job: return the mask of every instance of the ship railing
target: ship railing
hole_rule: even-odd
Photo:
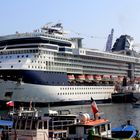
[[[55,120],[57,121],[52,120],[50,127],[49,125],[50,130],[56,130],[63,129],[67,129],[67,125],[68,126],[72,124],[75,124],[75,120],[71,119],[67,120],[69,119],[65,120]]]
[[[59,36],[55,37],[54,35],[46,34],[48,33],[38,32],[31,32],[27,33],[29,32],[25,33],[20,33],[16,32],[16,34],[8,35],[4,36],[0,36],[0,40],[4,40],[16,38],[20,38],[31,37],[44,36],[53,38],[66,40],[70,41],[70,39],[62,37],[57,37]]]
[[[32,37],[41,36],[43,34],[41,33],[17,33],[15,34],[3,36],[0,37],[0,40],[4,40],[8,39],[19,38]]]
[[[39,113],[37,109],[33,107],[26,108],[22,107],[20,107],[19,110],[10,111],[9,114],[9,115],[14,117],[15,116],[31,116],[38,117],[38,113]]]

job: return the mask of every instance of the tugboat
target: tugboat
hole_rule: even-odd
[[[13,120],[14,124],[13,128],[11,130],[11,134],[9,136],[12,140],[17,139],[27,140],[30,139],[35,139],[39,140],[40,139],[44,140],[48,140],[49,132],[49,122],[50,118],[48,117],[38,117],[38,113],[37,110],[21,110],[18,115],[13,116]]]
[[[31,110],[24,110],[17,115],[13,117],[14,122],[14,126],[12,130],[11,131],[11,139],[14,139],[15,137],[19,139],[25,140],[29,139],[44,140],[55,140],[65,138],[67,137],[67,126],[71,124],[73,124],[77,122],[77,116],[72,114],[62,114],[62,111],[60,115],[57,111],[48,110],[48,112],[43,116],[39,116],[38,111],[35,109]]]
[[[64,138],[68,137],[67,136],[67,126],[72,124],[77,123],[78,119],[77,120],[77,115],[71,114],[70,115],[70,111],[64,110],[59,111],[55,111],[48,109],[47,113],[43,115],[40,115],[38,110],[30,104],[30,108],[20,107],[20,109],[16,111],[16,110],[9,112],[9,115],[11,120],[10,122],[12,123],[10,128],[8,127],[6,127],[3,132],[7,134],[8,134],[8,138],[12,140],[34,140],[32,139],[39,140],[56,140]],[[0,126],[2,122],[3,121],[0,121]],[[5,122],[2,124],[6,123],[8,122]],[[6,125],[8,126],[8,124],[4,124]]]
[[[94,133],[94,135],[100,135],[102,137],[106,137],[111,138],[111,122],[109,120],[105,119],[101,119],[99,118],[94,120],[89,118],[88,115],[89,114],[83,114],[82,116],[83,118],[79,123],[69,126],[68,131],[68,138],[71,139],[78,139],[83,138],[87,140],[89,139],[89,134],[92,130],[92,133]]]
[[[86,114],[81,114],[80,118],[80,122],[77,123],[69,126],[68,129],[68,138],[69,140],[78,139],[82,139],[87,140],[91,139],[91,136],[93,139],[93,135],[92,134],[100,136],[100,137],[111,138],[111,122],[108,120],[100,117],[100,114],[97,106],[95,101],[91,98],[92,102],[92,104],[91,105],[94,117],[93,119],[91,118],[90,118],[89,114],[85,113]]]

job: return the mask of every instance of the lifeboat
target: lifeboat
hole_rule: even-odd
[[[77,75],[76,78],[76,80],[81,82],[85,81],[86,77],[85,79],[85,75]]]
[[[74,75],[69,75],[67,76],[69,81],[71,81],[75,80],[75,79]]]
[[[110,81],[110,75],[103,75],[103,81]]]
[[[111,75],[110,78],[112,81],[117,81],[118,80],[118,76],[116,75]]]
[[[86,81],[90,82],[94,80],[94,76],[92,75],[86,75]]]
[[[95,80],[100,81],[102,80],[101,75],[96,75],[94,76]]]

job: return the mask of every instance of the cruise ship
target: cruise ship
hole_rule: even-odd
[[[123,77],[139,77],[140,73],[140,59],[133,54],[129,53],[129,48],[131,43],[128,41],[129,36],[122,36],[122,40],[120,42],[121,38],[116,41],[113,47],[111,52],[105,52],[94,49],[89,49],[82,46],[82,38],[78,37],[68,37],[65,35],[66,33],[63,29],[62,25],[59,23],[55,25],[47,25],[43,26],[40,30],[36,30],[30,33],[21,33],[17,32],[11,35],[0,36],[0,100],[5,102],[11,100],[17,103],[26,103],[33,102],[39,105],[42,104],[58,105],[77,104],[84,104],[90,101],[91,97],[98,102],[107,102],[111,100],[111,95],[114,91],[114,85],[116,81],[122,82]],[[125,43],[120,45],[125,39]],[[123,46],[122,48],[119,46]]]

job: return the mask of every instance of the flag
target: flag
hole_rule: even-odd
[[[92,97],[91,98],[91,107],[94,115],[99,111],[96,103]]]
[[[12,101],[10,101],[6,103],[7,106],[12,107],[14,106],[14,102]]]

